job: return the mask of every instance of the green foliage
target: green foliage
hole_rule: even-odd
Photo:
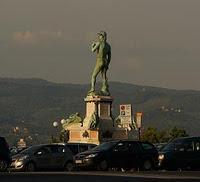
[[[184,129],[180,129],[176,127],[175,127],[171,129],[169,133],[171,139],[177,138],[180,137],[185,137],[189,136]]]
[[[186,130],[178,128],[176,126],[169,130],[166,130],[158,131],[157,128],[152,127],[148,127],[147,129],[142,132],[142,140],[151,142],[152,143],[160,143],[167,142],[172,139],[180,137],[184,137],[189,136],[186,131]]]
[[[160,143],[159,138],[160,140],[159,135],[159,134],[156,128],[150,127],[148,127],[142,134],[142,135],[141,139],[145,141],[148,141],[152,143]]]

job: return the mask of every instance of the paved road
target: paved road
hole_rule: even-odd
[[[9,182],[13,181],[18,182],[55,182],[67,182],[65,181],[74,182],[127,182],[131,181],[136,182],[193,182],[200,181],[200,172],[145,172],[124,173],[114,172],[96,172],[92,171],[94,172],[75,172],[71,173],[63,172],[46,172],[24,173],[0,173],[0,182]]]

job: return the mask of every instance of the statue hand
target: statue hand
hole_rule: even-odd
[[[98,48],[100,43],[99,42],[96,42],[92,43],[92,52],[95,52],[97,48]]]

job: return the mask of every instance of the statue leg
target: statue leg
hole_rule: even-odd
[[[108,79],[106,74],[107,70],[105,67],[102,71],[102,85],[101,92],[105,95],[110,95],[109,91],[108,87],[109,89],[108,83]]]
[[[96,65],[93,72],[91,82],[91,88],[89,92],[90,93],[95,91],[96,79],[96,78],[99,73],[101,69],[102,68],[98,65]]]

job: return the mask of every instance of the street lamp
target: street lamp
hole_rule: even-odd
[[[56,129],[55,132],[56,134],[52,134],[52,140],[53,144],[55,142],[57,142],[57,131]],[[55,122],[52,123],[54,124],[52,124],[55,129],[58,128],[59,124],[56,120]],[[55,137],[54,138],[54,136],[55,136]]]
[[[64,119],[63,118],[60,122],[62,125],[66,123],[66,120]]]
[[[66,123],[66,120],[65,119],[61,119],[60,122],[56,122],[58,121],[53,122],[53,126],[56,130],[55,129],[56,133],[56,137],[55,135],[52,135],[52,139],[53,143],[55,141],[56,143],[59,139],[63,141],[64,143],[67,133],[66,131],[61,130],[62,126],[62,125]]]
[[[57,124],[59,123],[55,121],[54,123],[53,121],[53,127],[57,128],[59,124]]]

